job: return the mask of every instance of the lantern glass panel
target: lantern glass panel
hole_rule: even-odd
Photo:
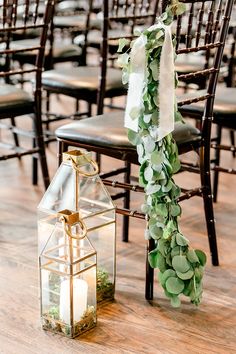
[[[115,247],[116,243],[115,240],[116,230],[115,215],[115,211],[109,211],[109,212],[98,215],[95,217],[88,217],[83,220],[86,222],[88,232],[88,236],[97,252],[97,301],[100,302],[114,299],[115,283],[115,272],[116,268],[115,259],[115,254],[116,250]]]
[[[96,322],[96,253],[89,240],[85,237],[80,240],[69,237],[65,232],[62,223],[58,221],[54,226],[54,229],[39,257],[40,268],[41,308],[42,323],[44,329],[63,334],[70,337],[74,337],[95,326]],[[75,233],[77,226],[71,228],[72,233]]]

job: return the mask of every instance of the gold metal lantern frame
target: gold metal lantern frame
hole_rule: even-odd
[[[98,303],[113,300],[115,289],[116,253],[116,218],[115,207],[111,198],[106,188],[103,184],[98,174],[98,168],[90,153],[83,153],[77,149],[63,154],[63,161],[39,205],[38,212],[39,254],[50,236],[55,224],[55,216],[60,211],[66,209],[78,212],[82,221],[86,224],[87,236],[90,241],[97,252],[97,299]]]
[[[80,218],[79,213],[74,213],[68,210],[63,210],[57,214],[53,231],[39,257],[40,275],[40,284],[41,316],[43,329],[48,330],[65,335],[72,338],[79,335],[92,328],[96,325],[96,286],[97,282],[96,261],[96,252],[91,243],[86,237],[87,233],[86,226]]]

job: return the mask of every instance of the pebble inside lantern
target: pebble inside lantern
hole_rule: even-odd
[[[38,227],[39,235],[39,253],[47,241],[54,227],[55,219],[54,215],[65,208],[79,213],[80,217],[86,225],[87,231],[87,236],[97,252],[97,301],[100,302],[114,299],[115,283],[115,244],[116,230],[115,207],[109,194],[106,188],[103,184],[98,174],[98,168],[90,153],[83,153],[77,149],[63,154],[63,161],[38,207],[39,213]]]
[[[72,338],[96,326],[96,252],[89,241],[86,236],[87,231],[85,225],[81,220],[78,212],[74,213],[68,210],[64,210],[56,214],[54,228],[41,253],[39,259],[40,270],[41,314],[43,329],[63,334]]]

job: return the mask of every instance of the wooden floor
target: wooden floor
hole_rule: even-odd
[[[173,309],[165,298],[159,285],[155,282],[155,297],[151,303],[144,300],[145,242],[143,236],[144,225],[142,221],[132,220],[130,241],[127,245],[121,242],[120,228],[121,220],[118,218],[117,252],[117,283],[115,301],[99,310],[97,328],[73,341],[41,330],[39,314],[37,252],[36,213],[37,205],[43,193],[42,183],[37,187],[31,186],[31,159],[27,157],[21,161],[15,160],[0,163],[0,354],[34,354],[117,353],[196,353],[200,354],[215,353],[236,353],[236,196],[236,177],[221,175],[220,182],[219,202],[215,205],[220,261],[220,267],[212,267],[208,256],[203,300],[199,309],[184,301],[181,309]],[[194,247],[202,248],[209,254],[201,199],[195,198],[183,203],[183,214],[181,220],[182,229]],[[56,169],[56,149],[53,143],[47,151],[51,177]],[[192,176],[188,178],[182,174],[176,177],[179,183],[185,180],[194,185],[196,178]],[[142,196],[136,195],[133,204],[136,208],[142,202]],[[116,162],[104,161],[105,166]],[[232,157],[229,156],[228,164],[232,163]]]

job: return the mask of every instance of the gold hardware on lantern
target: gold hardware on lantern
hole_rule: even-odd
[[[97,173],[98,175],[99,169],[98,164],[91,158],[87,155],[82,154],[79,150],[75,150],[64,153],[63,154],[63,162],[70,161],[71,161],[73,168],[80,174],[87,177],[91,177],[96,175]],[[79,166],[82,166],[87,163],[90,163],[91,165],[94,169],[94,171],[88,172],[82,170]]]
[[[74,213],[67,209],[59,212],[58,211],[59,221],[61,221],[62,222],[64,226],[64,230],[66,234],[70,237],[74,239],[80,240],[84,238],[85,237],[87,233],[87,229],[85,224],[81,219],[78,212],[76,212]],[[81,228],[82,232],[81,234],[77,233],[73,234],[71,230],[71,227],[77,224],[78,224],[79,224]]]

